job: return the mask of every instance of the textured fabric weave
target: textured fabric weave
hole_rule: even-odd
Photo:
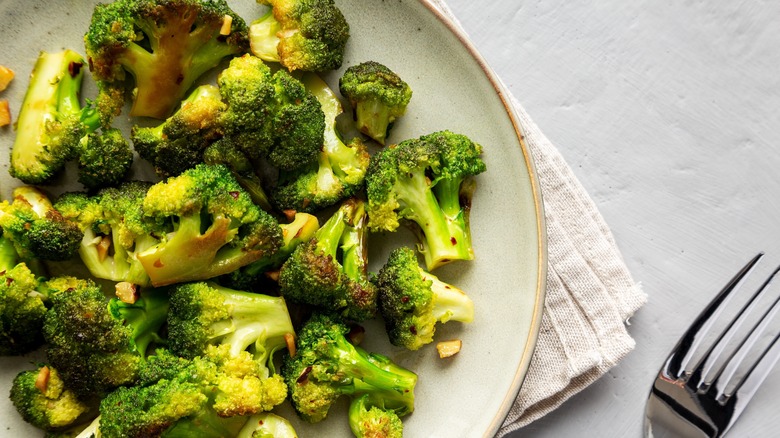
[[[537,345],[526,378],[517,398],[497,436],[501,437],[528,424],[550,412],[603,375],[636,346],[626,329],[627,319],[646,302],[647,296],[632,278],[609,229],[593,202],[561,155],[535,124],[514,97],[507,93],[514,107],[539,176],[547,228],[548,250],[548,273],[545,305]],[[457,20],[443,0],[432,0],[433,4],[457,24]]]

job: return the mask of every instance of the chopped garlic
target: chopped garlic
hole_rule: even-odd
[[[456,354],[461,350],[462,346],[462,340],[451,340],[447,341],[438,342],[436,346],[438,353],[440,358],[447,358],[452,356]]]
[[[11,123],[11,117],[10,108],[8,100],[4,99],[0,99],[0,127],[10,125]]]
[[[226,36],[230,34],[232,30],[232,23],[233,17],[229,15],[224,15],[222,26],[220,30],[220,35]]]
[[[8,68],[4,66],[0,65],[0,91],[5,90],[14,77],[14,72]]]

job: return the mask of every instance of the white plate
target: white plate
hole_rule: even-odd
[[[352,27],[344,67],[368,60],[379,61],[399,73],[415,91],[406,116],[397,122],[388,141],[397,141],[445,129],[462,133],[483,145],[488,171],[479,177],[471,215],[476,261],[451,264],[435,272],[443,279],[466,290],[476,303],[476,320],[468,326],[451,323],[439,327],[436,339],[462,338],[463,350],[449,360],[438,359],[433,344],[413,353],[389,346],[379,324],[367,324],[366,348],[382,352],[419,374],[415,412],[404,419],[407,437],[455,437],[492,436],[500,426],[523,381],[537,337],[543,303],[546,268],[546,247],[541,199],[530,155],[522,141],[521,131],[495,77],[465,37],[426,0],[336,0]],[[93,3],[81,0],[5,0],[0,3],[0,27],[4,37],[0,63],[14,70],[18,77],[0,97],[9,98],[14,116],[18,113],[30,71],[39,52],[70,48],[84,54],[82,38],[88,24]],[[314,425],[301,424],[288,406],[280,411],[294,421],[301,437],[328,436],[351,436],[345,419],[345,399],[324,422]],[[41,436],[40,432],[23,422],[5,396],[0,397],[0,436]],[[0,130],[0,193],[7,199],[12,187],[19,183],[7,175],[7,162],[14,135],[8,128]],[[20,358],[0,358],[0,394],[7,394],[13,376],[37,358],[33,356]],[[371,236],[373,267],[380,265],[388,244],[410,238],[406,232]],[[249,22],[263,10],[253,0],[232,1],[233,8]],[[95,88],[89,77],[85,78],[85,95],[89,97]],[[335,87],[340,71],[325,77]],[[125,130],[130,124],[124,115],[117,122]],[[64,190],[62,185],[47,188],[54,194]]]

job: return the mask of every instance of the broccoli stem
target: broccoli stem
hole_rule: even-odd
[[[336,258],[339,247],[341,243],[341,239],[347,225],[345,221],[346,212],[345,209],[339,209],[332,217],[327,220],[325,224],[318,230],[315,236],[317,240],[317,248],[325,254],[332,256],[334,261],[338,263]]]
[[[212,284],[213,288],[221,292],[225,297],[225,306],[232,309],[232,315],[229,321],[223,321],[212,327],[215,333],[231,331],[220,343],[230,345],[230,352],[233,357],[237,356],[255,343],[254,355],[257,360],[266,363],[272,358],[273,352],[286,346],[284,336],[294,331],[284,298],[238,291]]]
[[[13,268],[17,263],[17,257],[18,257],[13,244],[10,240],[4,237],[0,236],[0,272],[4,272]]]
[[[133,330],[132,338],[137,352],[144,359],[148,346],[154,342],[159,342],[161,339],[158,332],[167,319],[169,306],[167,291],[162,290],[145,291],[135,303],[126,303],[114,298],[109,305],[113,314],[127,323]]]
[[[280,24],[275,18],[271,8],[266,13],[250,24],[249,31],[250,47],[253,54],[265,61],[276,62],[280,61],[277,47],[280,41],[277,33],[282,29]]]
[[[424,256],[428,271],[454,260],[473,260],[473,255],[470,238],[467,231],[460,227],[457,222],[453,225],[444,213],[434,192],[431,188],[430,182],[423,172],[417,172],[409,175],[399,187],[402,215],[416,223],[419,227],[422,233],[420,241],[421,252]]]
[[[360,207],[353,212],[350,225],[346,227],[341,240],[342,260],[342,264],[345,274],[352,279],[358,281],[366,277],[367,264],[366,255],[367,248],[365,244],[366,232],[367,228],[365,223],[366,219],[364,206],[361,202]]]
[[[464,291],[452,285],[442,281],[437,277],[420,268],[420,273],[424,281],[431,281],[431,290],[434,296],[433,303],[433,314],[437,321],[444,323],[451,320],[468,323],[473,321],[474,315],[474,305],[472,300],[468,297]]]
[[[355,117],[357,126],[360,131],[384,145],[384,143],[391,121],[392,114],[388,105],[377,98],[367,98],[357,104],[355,109]]]

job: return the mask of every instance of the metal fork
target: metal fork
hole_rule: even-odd
[[[697,318],[672,351],[662,366],[650,392],[646,407],[644,427],[646,437],[719,437],[728,432],[780,357],[780,348],[775,348],[780,334],[774,336],[760,354],[750,361],[743,361],[765,331],[770,321],[780,307],[780,296],[756,319],[750,315],[774,278],[780,271],[777,267],[749,298],[722,332],[715,334],[712,326],[722,311],[728,308],[731,298],[762,257],[760,252],[734,276]],[[734,337],[742,324],[753,321],[753,325],[741,339]],[[701,357],[694,360],[694,354],[703,350]],[[716,338],[707,346],[705,338]],[[729,344],[734,338],[736,345]]]

